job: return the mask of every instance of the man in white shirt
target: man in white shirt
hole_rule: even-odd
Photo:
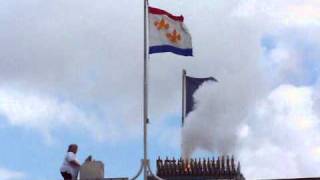
[[[67,153],[65,157],[62,165],[60,169],[61,175],[63,176],[64,180],[76,180],[77,178],[80,167],[80,162],[77,160],[76,155],[78,148],[79,147],[75,144],[70,144],[72,145],[69,145]]]

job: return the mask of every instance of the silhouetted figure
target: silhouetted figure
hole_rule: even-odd
[[[231,160],[231,168],[232,174],[236,174],[235,164],[233,155],[232,157]]]
[[[229,156],[227,156],[227,160],[226,165],[227,166],[226,169],[226,173],[229,177],[231,173],[230,160]]]

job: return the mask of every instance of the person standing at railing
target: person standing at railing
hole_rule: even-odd
[[[70,144],[68,148],[68,150],[63,162],[63,163],[60,169],[60,172],[64,179],[65,180],[76,180],[77,178],[80,167],[80,162],[77,160],[76,155],[76,154],[78,150],[78,146],[75,144]]]

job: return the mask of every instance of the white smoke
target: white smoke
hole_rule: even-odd
[[[314,22],[318,15],[313,16],[305,10],[312,7],[312,12],[320,7],[317,1],[307,1],[304,5],[300,2],[277,1],[268,1],[268,6],[262,1],[245,1],[236,12],[237,22],[242,22],[237,31],[251,32],[247,28],[254,24],[259,27],[259,22],[254,21],[262,18],[266,26],[262,26],[264,33],[251,35],[244,33],[237,38],[237,43],[243,44],[250,49],[242,49],[238,53],[235,43],[230,46],[223,46],[233,52],[222,59],[228,64],[221,63],[220,58],[214,58],[214,64],[221,69],[215,69],[219,83],[210,84],[206,83],[198,89],[194,96],[197,103],[195,110],[188,115],[183,132],[183,152],[185,157],[189,157],[198,150],[206,150],[210,152],[221,154],[235,154],[242,163],[243,171],[247,179],[280,178],[319,176],[317,169],[319,165],[319,102],[318,84],[319,62],[318,64],[320,46],[319,35],[319,24]],[[264,36],[272,36],[275,41],[266,49],[259,44]],[[220,51],[211,53],[213,57],[225,51],[222,47],[214,47]],[[232,38],[237,33],[228,31],[223,34]],[[302,21],[301,17],[295,21],[291,17],[301,15],[308,20]],[[225,24],[232,27],[232,22],[226,18]],[[285,13],[288,9],[294,9],[290,16]],[[244,23],[242,18],[247,19],[250,25]],[[242,38],[253,40],[241,42]],[[254,11],[242,11],[247,10],[254,9]]]
[[[238,139],[238,134],[241,133],[244,121],[249,111],[255,104],[256,100],[262,97],[267,91],[269,84],[264,76],[262,63],[258,61],[263,55],[263,51],[260,42],[264,29],[264,25],[255,20],[250,20],[236,16],[230,16],[229,12],[237,11],[237,6],[222,6],[216,8],[226,8],[219,11],[218,17],[223,17],[223,19],[215,19],[209,22],[211,26],[216,28],[210,29],[215,37],[212,39],[217,39],[219,33],[219,38],[224,39],[223,42],[219,41],[214,41],[210,42],[210,51],[206,51],[207,56],[202,57],[201,62],[203,63],[202,68],[207,73],[206,76],[213,76],[220,81],[217,83],[207,83],[202,85],[195,94],[194,98],[197,103],[194,111],[189,114],[185,121],[185,126],[183,130],[183,153],[185,157],[190,157],[193,152],[197,149],[203,149],[216,152],[223,154],[234,152]],[[204,73],[199,74],[192,71],[189,75],[204,77]],[[196,71],[201,72],[200,68]],[[206,64],[207,68],[203,68]],[[210,71],[206,70],[209,67]]]
[[[183,147],[185,157],[190,157],[193,151],[200,148],[210,151],[214,151],[223,154],[234,153],[234,152],[243,123],[250,109],[254,107],[255,100],[261,95],[261,91],[257,85],[259,83],[254,83],[256,79],[251,84],[238,81],[230,80],[239,76],[234,77],[232,76],[229,81],[225,79],[217,83],[204,84],[195,94],[196,106],[196,110],[189,114],[183,130]]]

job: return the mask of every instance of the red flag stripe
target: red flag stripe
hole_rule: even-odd
[[[159,15],[165,15],[174,20],[177,21],[183,22],[184,21],[184,17],[181,15],[182,16],[177,16],[173,15],[168,12],[167,11],[152,7],[149,7],[149,13]]]

